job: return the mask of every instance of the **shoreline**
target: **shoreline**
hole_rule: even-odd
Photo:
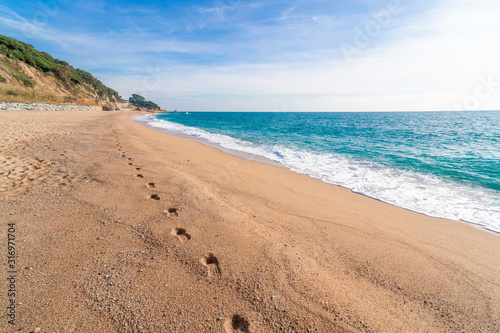
[[[230,155],[248,160],[284,168],[295,173],[305,175],[312,179],[316,179],[326,184],[346,189],[352,192],[352,193],[364,196],[368,198],[406,210],[429,217],[446,219],[461,223],[465,223],[474,227],[488,231],[498,235],[500,235],[500,230],[494,229],[494,228],[482,223],[469,221],[461,219],[453,219],[445,217],[428,214],[414,209],[403,207],[376,197],[361,192],[357,192],[348,187],[341,185],[327,182],[321,179],[313,177],[309,175],[294,171],[282,163],[269,159],[263,156],[227,148],[203,138],[159,127],[150,126],[147,121],[135,119],[135,115],[132,119],[137,122],[150,129],[169,135],[194,141],[203,144],[203,145],[217,149],[222,152]],[[149,115],[153,117],[156,115],[161,115],[160,113]]]
[[[466,223],[431,217],[393,206],[284,168],[238,158],[192,140],[176,137],[150,129],[130,118],[138,112],[78,112],[22,111],[18,113],[0,111],[3,133],[0,157],[0,172],[6,173],[13,186],[0,185],[0,219],[16,224],[18,230],[19,264],[18,328],[28,332],[40,326],[44,331],[102,331],[235,332],[242,327],[249,332],[298,331],[345,332],[500,331],[500,246],[497,235]],[[0,316],[0,328],[7,322],[3,312]],[[0,278],[6,278],[4,269]]]
[[[168,129],[155,127],[148,125],[146,121],[134,119],[135,116],[131,118],[136,122],[141,124],[149,129],[164,133],[168,135],[193,141],[197,142],[209,147],[214,148],[224,153],[250,161],[254,161],[270,165],[281,167],[288,169],[287,167],[280,163],[267,158],[263,156],[227,148],[224,147],[216,143],[211,142],[207,139],[194,136],[174,131]]]

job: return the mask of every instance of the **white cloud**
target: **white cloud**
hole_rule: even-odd
[[[176,89],[164,88],[165,93],[172,95],[180,91],[184,94],[203,94],[261,96],[267,101],[273,96],[283,104],[294,103],[289,109],[303,110],[308,105],[313,110],[443,110],[452,109],[475,93],[482,81],[491,76],[495,83],[500,81],[498,62],[500,58],[500,43],[496,35],[500,28],[500,7],[491,0],[477,2],[463,1],[457,2],[446,1],[418,22],[409,21],[411,25],[418,24],[423,34],[405,35],[406,27],[399,28],[399,39],[389,44],[366,51],[363,57],[356,58],[352,63],[341,61],[320,61],[312,63],[285,63],[279,64],[218,67],[205,69],[175,70],[169,81]],[[479,101],[478,108],[500,108],[500,87],[495,86],[492,91]],[[327,100],[324,96],[337,96]]]
[[[39,30],[38,38],[59,44],[82,64],[94,64],[96,76],[125,96],[141,90],[160,100],[179,102],[178,109],[195,110],[233,110],[238,109],[267,110],[285,108],[289,110],[435,110],[452,109],[465,101],[475,106],[473,99],[483,79],[493,77],[494,82],[500,81],[498,62],[500,58],[500,41],[497,36],[500,26],[500,6],[493,0],[468,1],[464,0],[444,0],[423,12],[396,15],[380,34],[350,62],[341,57],[339,42],[352,39],[351,25],[346,29],[347,18],[328,15],[306,15],[293,5],[281,16],[261,21],[237,21],[233,16],[231,25],[226,28],[233,32],[223,38],[200,40],[174,35],[164,36],[141,26],[135,27],[137,33],[122,31],[112,35],[100,35],[95,32],[76,31],[60,31],[48,25]],[[482,93],[477,108],[500,108],[500,87],[496,87],[486,95]],[[25,19],[3,6],[0,16],[0,24],[14,28],[27,23]],[[226,16],[230,10],[244,12],[263,7],[264,3],[254,3],[248,6],[238,5],[231,9],[223,7]],[[211,15],[219,9],[199,9],[208,16],[203,25],[210,23]],[[358,12],[353,14],[361,27],[367,20]],[[220,60],[216,66],[208,61],[195,65],[201,59]],[[184,56],[172,56],[172,53],[185,54],[191,61],[184,60]],[[112,73],[105,70],[108,66],[116,71]]]

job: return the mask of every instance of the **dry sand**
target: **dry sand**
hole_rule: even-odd
[[[84,332],[500,332],[500,236],[459,222],[428,217],[379,202],[278,167],[241,159],[189,140],[170,136],[147,128],[131,120],[132,112],[70,111],[0,111],[0,235],[2,242],[0,331],[7,332]],[[7,223],[15,223],[16,270],[15,325],[8,324],[8,306]]]

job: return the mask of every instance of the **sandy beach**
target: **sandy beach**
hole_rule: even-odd
[[[72,111],[0,111],[0,212],[2,248],[0,332],[88,332],[500,332],[500,235],[460,222],[434,218],[401,209],[279,167],[239,158],[193,141],[157,132],[133,121],[134,112]],[[9,269],[7,240],[14,233],[15,265]],[[8,309],[10,298],[15,298],[14,320]],[[16,296],[9,296],[13,284]]]

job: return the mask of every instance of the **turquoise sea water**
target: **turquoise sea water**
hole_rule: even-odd
[[[500,112],[428,112],[374,113],[252,113],[227,112],[190,112],[136,117],[154,128],[170,131],[209,141],[228,149],[259,155],[273,160],[294,171],[308,175],[328,183],[344,186],[356,192],[405,208],[433,216],[465,221],[475,223],[493,231],[500,232]]]

